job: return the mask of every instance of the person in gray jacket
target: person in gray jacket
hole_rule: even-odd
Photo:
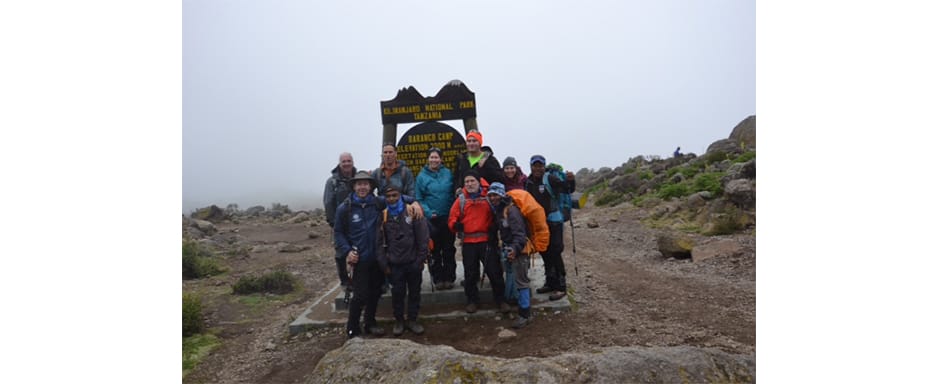
[[[378,192],[381,197],[387,186],[391,184],[400,188],[400,192],[404,195],[415,197],[415,177],[405,161],[397,159],[397,150],[395,145],[391,143],[384,143],[382,149],[382,164],[372,172],[372,177],[378,182]]]
[[[487,199],[494,211],[494,221],[497,226],[499,245],[503,257],[511,263],[515,288],[519,292],[518,304],[519,316],[512,326],[514,328],[521,328],[531,323],[532,319],[530,304],[531,294],[529,284],[528,270],[531,265],[530,255],[524,253],[526,248],[527,238],[527,228],[525,220],[519,208],[513,204],[513,199],[509,197],[503,184],[498,182],[491,185],[487,195]]]
[[[393,328],[394,336],[400,336],[406,327],[410,331],[419,335],[424,332],[424,328],[418,321],[418,313],[420,306],[420,294],[424,263],[428,257],[429,229],[425,219],[416,219],[407,213],[401,197],[401,191],[397,185],[389,184],[384,191],[386,206],[378,232],[378,261],[380,267],[389,278],[391,285],[393,311],[396,322]],[[405,321],[404,305],[406,293],[408,301],[407,312],[407,325]]]
[[[323,197],[323,203],[327,222],[332,229],[335,224],[335,215],[337,207],[347,198],[352,191],[351,180],[357,171],[354,162],[352,155],[348,152],[344,152],[339,155],[339,163],[331,172],[332,174],[326,182]],[[351,290],[351,286],[346,265],[346,254],[337,250],[335,254],[335,259],[337,270],[341,285],[348,291]]]

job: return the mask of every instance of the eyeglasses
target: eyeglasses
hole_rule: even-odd
[[[429,156],[432,152],[442,153],[442,150],[439,148],[435,147],[431,147],[428,151]]]

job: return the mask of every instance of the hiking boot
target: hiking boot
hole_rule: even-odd
[[[459,284],[462,287],[466,286],[465,285],[465,280],[461,280]]]
[[[417,335],[420,335],[424,333],[424,327],[416,321],[412,320],[407,322],[407,326],[408,330]]]
[[[512,325],[512,328],[517,329],[519,329],[531,323],[532,322],[532,318],[531,317],[527,317],[519,316],[516,320]]]
[[[447,290],[454,288],[454,286],[455,286],[453,282],[444,282],[445,286],[444,289]]]
[[[536,293],[541,294],[547,293],[552,291],[552,289],[551,288],[547,286],[544,286],[537,289],[536,288]]]
[[[385,333],[384,328],[381,327],[377,325],[373,325],[365,327],[365,332],[366,334],[370,334],[374,336],[383,336]]]
[[[436,290],[445,290],[446,288],[446,283],[444,282],[439,282],[434,285]]]
[[[400,336],[403,334],[404,330],[404,323],[401,321],[396,321],[396,322],[393,327],[393,335],[396,336]]]
[[[466,312],[469,313],[475,313],[477,310],[477,304],[475,303],[471,303],[466,306]]]
[[[505,314],[511,312],[511,309],[510,305],[505,302],[500,302],[499,306],[498,311]]]
[[[553,301],[561,299],[565,297],[566,293],[562,291],[556,291],[549,295],[549,300]]]

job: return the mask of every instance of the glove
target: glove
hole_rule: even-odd
[[[457,222],[454,224],[454,228],[455,232],[462,232],[464,231],[464,227],[462,223],[463,222]]]

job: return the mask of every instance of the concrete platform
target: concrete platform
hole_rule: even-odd
[[[467,303],[463,288],[459,283],[463,278],[463,268],[458,249],[455,288],[442,291],[438,290],[432,291],[430,275],[427,266],[424,270],[421,293],[421,306],[418,319],[461,319],[469,317],[479,318],[504,316],[497,312],[488,277],[480,290],[480,308],[473,314],[466,313],[464,309]],[[289,326],[292,335],[314,328],[337,326],[345,326],[348,317],[347,306],[343,301],[345,295],[337,280],[332,289],[316,300],[297,318]],[[544,264],[541,257],[535,256],[533,267],[528,270],[532,292],[531,305],[532,311],[570,311],[570,296],[553,302],[548,299],[549,294],[536,294],[535,289],[544,285]],[[379,323],[390,323],[394,321],[390,292],[380,297],[376,317]],[[510,315],[514,317],[518,309],[514,306]]]

